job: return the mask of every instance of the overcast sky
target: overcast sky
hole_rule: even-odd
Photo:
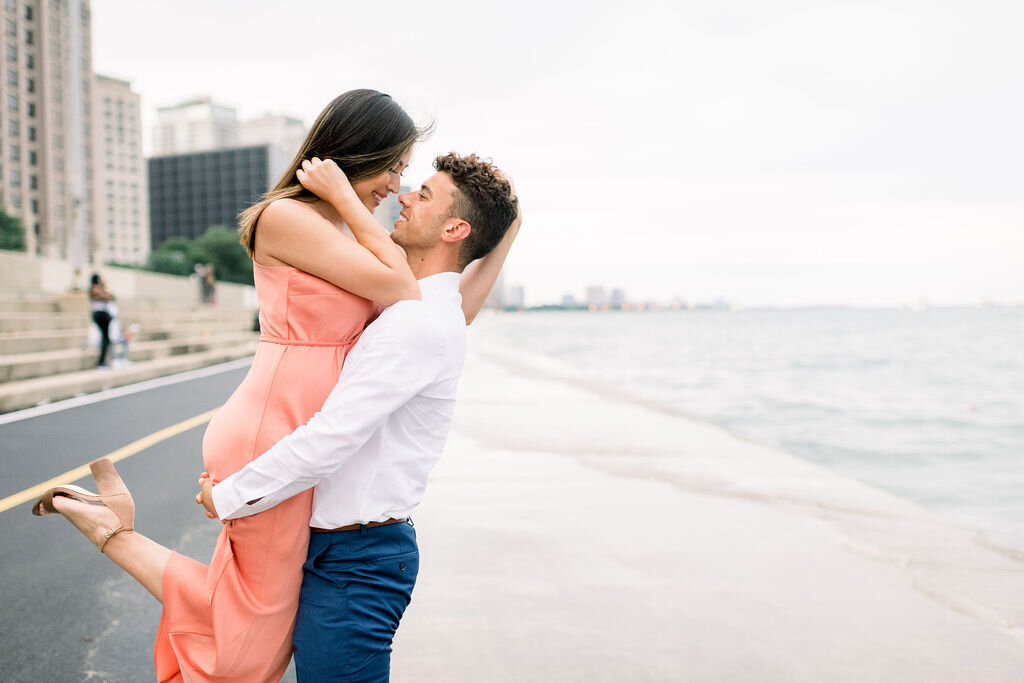
[[[624,288],[630,298],[707,300],[720,297],[751,305],[1024,302],[1024,4],[1018,2],[866,1],[577,2],[314,2],[179,0],[172,3],[92,0],[94,70],[130,80],[141,95],[149,126],[156,108],[204,93],[250,117],[269,111],[299,116],[309,124],[327,102],[344,90],[365,86],[390,93],[418,120],[435,119],[438,132],[418,149],[405,179],[416,184],[429,175],[433,155],[453,150],[489,155],[514,176],[522,198],[525,225],[506,269],[508,283],[524,285],[528,303],[550,303],[593,284]]]

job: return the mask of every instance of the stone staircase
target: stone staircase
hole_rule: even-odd
[[[258,333],[252,331],[255,310],[243,307],[218,307],[154,300],[119,300],[119,325],[130,339],[126,346],[116,345],[111,348],[111,369],[95,369],[99,349],[88,345],[91,317],[89,303],[84,293],[51,294],[0,289],[0,413],[11,411],[220,363],[251,355],[256,351]]]

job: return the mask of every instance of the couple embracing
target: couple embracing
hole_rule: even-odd
[[[434,174],[416,190],[399,195],[401,211],[391,235],[376,222],[371,211],[398,187],[414,144],[424,134],[389,96],[370,90],[355,90],[340,95],[320,114],[288,171],[274,189],[240,216],[240,235],[253,260],[262,331],[259,347],[247,376],[209,424],[203,442],[204,466],[196,501],[224,522],[210,566],[180,555],[133,531],[133,499],[108,459],[91,463],[98,495],[73,486],[55,487],[34,504],[33,514],[60,513],[164,604],[153,654],[158,681],[279,681],[293,652],[300,681],[388,681],[392,639],[411,596],[418,569],[418,549],[410,515],[423,496],[428,474],[439,458],[450,426],[465,347],[465,327],[477,315],[497,277],[521,222],[513,186],[500,170],[474,155],[437,157]]]

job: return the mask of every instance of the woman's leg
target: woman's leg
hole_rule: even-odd
[[[133,531],[117,533],[108,539],[104,536],[108,530],[119,526],[120,521],[115,513],[105,506],[87,503],[64,496],[54,496],[53,506],[98,547],[103,546],[103,553],[142,584],[158,601],[163,602],[163,575],[167,562],[172,554],[171,550]]]
[[[109,332],[109,328],[111,317],[106,311],[94,311],[93,315],[93,319],[99,328],[101,333],[101,347],[99,359],[97,365],[105,365],[110,342]]]

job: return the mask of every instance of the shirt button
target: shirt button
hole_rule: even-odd
[[[403,561],[404,562],[400,562],[399,567],[400,571],[404,571],[403,572],[406,570],[406,563]]]

